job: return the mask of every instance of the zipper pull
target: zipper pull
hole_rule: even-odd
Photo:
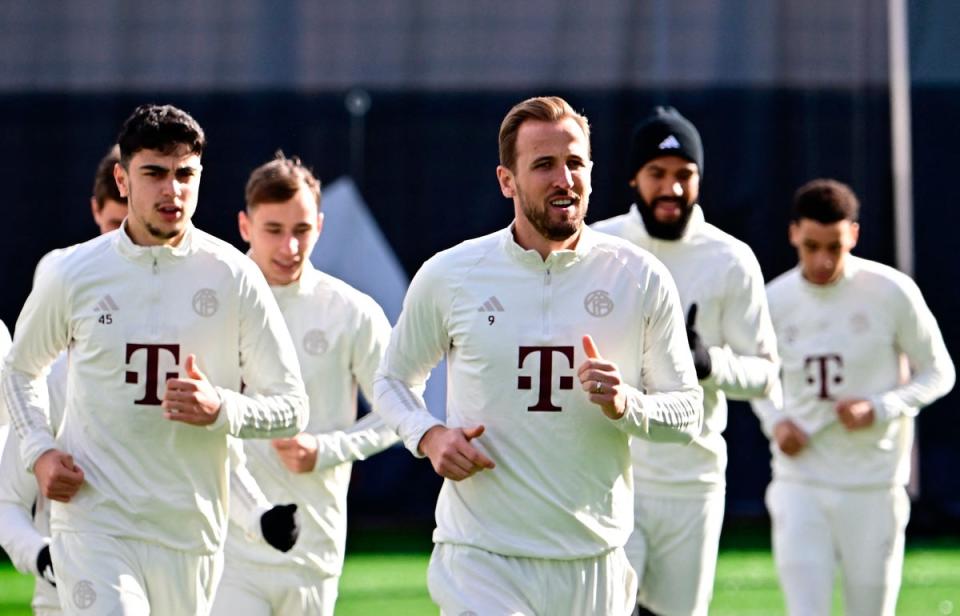
[[[158,263],[157,258],[154,254],[153,258],[153,262],[152,266],[153,274],[157,274],[158,270]]]

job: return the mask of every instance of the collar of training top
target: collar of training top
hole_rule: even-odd
[[[706,223],[702,209],[698,204],[694,204],[688,223],[681,237],[676,240],[666,240],[659,238],[651,237],[645,228],[642,217],[640,214],[638,204],[632,204],[628,214],[630,225],[634,228],[633,231],[641,235],[641,237],[664,242],[679,241],[685,241],[695,236],[700,233]]]
[[[131,261],[148,263],[172,261],[187,256],[194,251],[196,235],[196,230],[192,223],[188,223],[185,227],[184,233],[179,243],[175,246],[166,245],[150,246],[142,246],[134,243],[128,234],[125,223],[114,234],[113,243],[118,253]]]
[[[517,243],[514,236],[514,222],[500,232],[501,246],[510,257],[522,265],[534,269],[543,270],[555,268],[566,268],[576,263],[585,257],[597,245],[597,232],[589,228],[586,224],[582,225],[579,239],[575,248],[554,251],[544,260],[536,250],[524,248]]]

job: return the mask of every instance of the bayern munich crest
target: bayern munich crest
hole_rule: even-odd
[[[870,323],[869,316],[863,312],[856,312],[850,318],[850,327],[851,331],[858,334],[862,334],[870,330]]]
[[[326,353],[329,347],[329,343],[323,331],[318,329],[313,329],[306,332],[303,338],[302,345],[305,352],[311,355],[320,355]]]
[[[95,603],[97,595],[95,590],[91,582],[86,580],[81,580],[75,584],[72,595],[73,601],[77,608],[82,610],[89,608]]]
[[[202,288],[195,293],[192,299],[192,306],[195,313],[202,317],[208,317],[212,316],[218,311],[219,303],[216,293],[213,289],[207,288]]]
[[[586,295],[584,302],[584,308],[589,314],[595,317],[605,317],[613,311],[614,307],[614,303],[608,292],[601,290],[594,290]]]
[[[783,340],[789,344],[793,344],[796,340],[798,336],[799,332],[799,328],[793,325],[789,325],[784,329]]]

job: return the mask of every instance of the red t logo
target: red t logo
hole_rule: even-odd
[[[135,400],[134,404],[145,405],[160,405],[159,388],[161,377],[159,373],[159,358],[161,349],[171,354],[175,363],[179,364],[179,354],[180,348],[178,344],[149,344],[127,343],[126,348],[126,361],[128,365],[132,356],[139,350],[146,349],[146,383],[143,399]],[[127,370],[125,374],[126,384],[137,384],[140,380],[139,372]],[[169,372],[161,379],[164,383],[168,379],[179,377],[177,372]]]
[[[809,356],[804,359],[804,369],[806,373],[806,382],[811,385],[819,383],[818,398],[822,400],[832,400],[829,389],[830,384],[840,385],[843,381],[842,373],[843,363],[842,357],[838,354],[828,354],[830,355]]]
[[[552,384],[552,353],[557,352],[566,357],[569,367],[573,369],[574,355],[574,346],[555,347],[545,346],[520,346],[519,352],[518,368],[523,368],[524,361],[528,355],[535,353],[540,354],[540,361],[538,399],[534,406],[528,407],[527,411],[546,411],[553,412],[562,411],[561,407],[553,405],[551,398]],[[559,377],[559,390],[573,390],[573,376],[565,375]],[[518,376],[518,389],[525,390],[532,389],[532,376]]]

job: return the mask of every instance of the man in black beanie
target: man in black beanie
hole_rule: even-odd
[[[698,201],[703,162],[703,147],[696,127],[672,107],[658,107],[634,129],[630,152],[629,183],[637,195],[628,213],[594,224],[597,230],[623,237],[651,252],[667,266],[675,280],[687,318],[688,341],[703,392],[705,419],[702,432],[688,447],[634,440],[631,446],[635,487],[635,529],[625,549],[640,579],[638,598],[641,614],[667,615],[706,615],[712,594],[725,494],[726,445],[721,433],[727,425],[727,398],[750,399],[767,395],[777,380],[776,343],[766,301],[761,269],[750,247],[706,222]]]
[[[634,130],[631,145],[629,172],[631,176],[630,185],[636,190],[640,207],[638,211],[649,234],[657,239],[676,240],[681,238],[688,224],[699,193],[699,185],[703,170],[703,146],[697,129],[673,107],[656,107],[653,113],[640,123]],[[638,173],[654,160],[653,166],[648,171],[648,176],[660,176],[652,179],[662,179],[671,157],[674,164],[671,168],[680,182],[655,186],[647,182],[651,189],[664,188],[663,192],[640,191],[640,185],[643,180]]]

